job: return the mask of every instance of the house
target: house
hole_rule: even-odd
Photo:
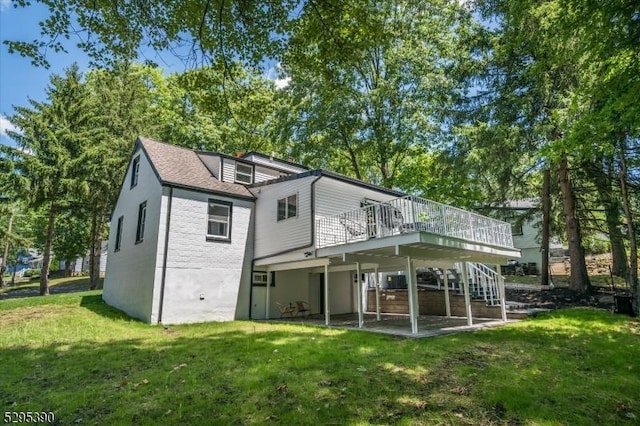
[[[165,324],[243,319],[269,319],[279,315],[279,306],[298,301],[306,301],[312,314],[321,314],[329,325],[332,315],[357,313],[362,326],[365,292],[358,277],[369,272],[375,281],[379,272],[408,270],[407,308],[413,332],[417,330],[419,304],[415,268],[430,266],[452,267],[456,261],[463,266],[477,261],[496,266],[520,255],[513,247],[509,224],[493,219],[370,184],[325,170],[311,170],[301,165],[253,152],[236,157],[215,153],[190,150],[141,137],[137,140],[112,217],[103,297],[106,302],[145,322]],[[465,286],[465,301],[469,301],[471,284]],[[466,305],[469,323],[472,317],[470,301]],[[376,302],[380,297],[380,286],[376,285]],[[502,302],[502,317],[506,319]]]
[[[80,275],[83,273],[88,273],[90,269],[90,254],[87,254],[83,257],[79,257],[72,261],[70,267],[70,271],[72,275]],[[101,245],[100,266],[100,274],[104,274],[106,270],[107,257],[108,249],[108,242],[103,241]],[[60,261],[58,266],[60,270],[64,270],[66,266],[66,261]]]
[[[541,249],[540,236],[541,210],[538,199],[522,199],[509,201],[493,209],[496,216],[510,223],[511,225],[514,247],[520,249],[521,253],[521,257],[518,262],[527,266],[528,270],[532,275],[536,275],[541,264],[541,257],[543,254]],[[565,247],[560,242],[558,238],[555,237],[550,240],[550,256],[562,256]]]

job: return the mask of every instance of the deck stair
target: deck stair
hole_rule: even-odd
[[[498,279],[498,275],[496,271],[485,264],[467,262],[470,292],[472,299],[477,300],[484,300],[490,306],[496,306],[500,305],[500,297]],[[418,271],[418,287],[431,288],[440,290],[444,290],[445,274],[446,274],[450,292],[451,291],[458,294],[464,294],[462,275],[462,263],[456,263],[454,269],[426,268]]]

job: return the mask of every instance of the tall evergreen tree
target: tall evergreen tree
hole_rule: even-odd
[[[92,137],[100,130],[95,127],[87,102],[85,88],[79,68],[75,65],[67,69],[64,76],[52,75],[47,91],[48,102],[38,102],[30,100],[31,108],[15,106],[16,114],[9,118],[22,132],[10,132],[10,136],[18,143],[17,148],[3,147],[4,152],[13,163],[15,173],[25,180],[25,196],[29,205],[34,208],[45,207],[47,222],[44,230],[43,265],[40,282],[40,295],[49,294],[48,277],[56,218],[59,213],[69,208],[70,202],[79,198],[86,189],[79,178],[83,151],[91,143]]]

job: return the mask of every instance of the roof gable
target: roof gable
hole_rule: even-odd
[[[207,192],[223,193],[244,198],[254,198],[248,189],[240,184],[219,181],[213,176],[201,160],[195,151],[169,144],[158,142],[148,138],[139,137],[138,142],[147,156],[157,176],[161,183]]]

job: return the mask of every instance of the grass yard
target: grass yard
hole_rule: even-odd
[[[100,292],[83,292],[1,301],[0,306],[0,405],[6,411],[53,411],[59,424],[290,424],[440,424],[606,425],[640,423],[640,322],[604,311],[582,309],[559,311],[501,328],[419,340],[395,338],[363,332],[290,325],[247,322],[217,323],[164,327],[141,324],[102,303]]]

